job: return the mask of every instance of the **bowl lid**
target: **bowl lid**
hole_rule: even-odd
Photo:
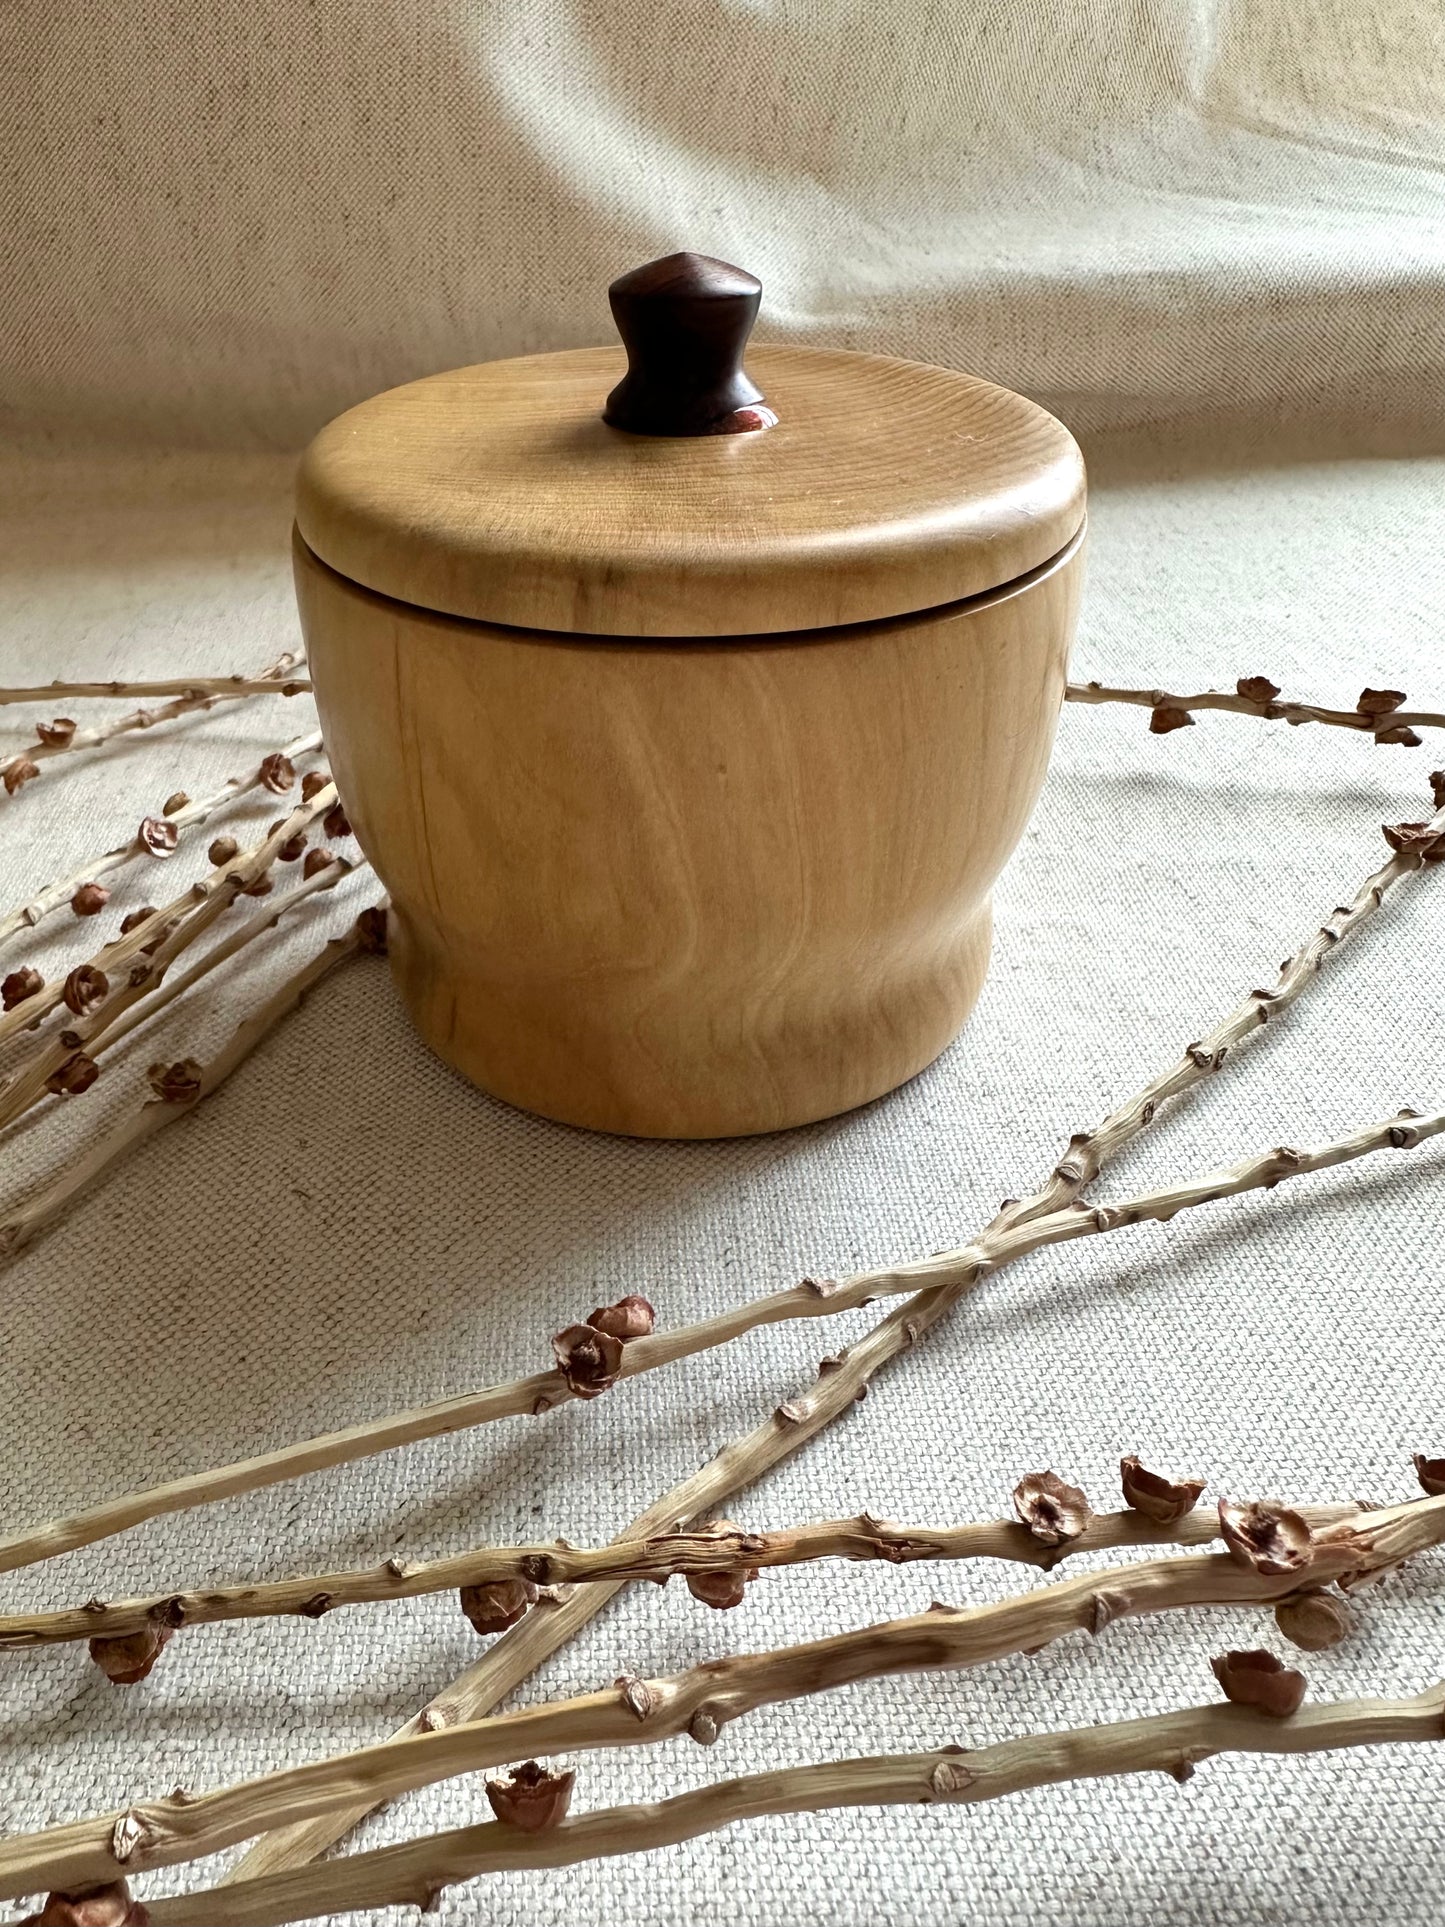
[[[379,394],[330,422],[306,450],[298,485],[297,527],[312,552],[336,571],[378,593],[435,611],[507,625],[583,634],[676,637],[786,632],[900,615],[994,590],[1053,558],[1073,538],[1085,516],[1085,474],[1077,444],[1054,416],[1015,393],[959,372],[890,357],[777,345],[744,347],[761,289],[751,275],[703,257],[682,254],[614,282],[611,301],[628,349],[582,349],[496,361],[434,375]]]

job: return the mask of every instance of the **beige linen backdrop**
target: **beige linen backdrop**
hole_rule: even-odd
[[[463,360],[607,338],[606,281],[656,253],[695,246],[760,273],[766,334],[932,358],[1022,388],[1079,431],[1093,468],[1091,565],[1075,673],[1197,688],[1253,672],[1347,707],[1367,681],[1444,708],[1445,29],[1435,0],[1026,0],[687,0],[11,0],[0,11],[3,680],[251,669],[297,640],[285,545],[293,451],[333,412],[383,386]],[[0,1450],[6,1526],[544,1363],[549,1334],[601,1301],[640,1289],[672,1324],[798,1278],[938,1249],[1045,1174],[1060,1147],[1269,973],[1383,856],[1379,822],[1423,815],[1440,753],[1218,717],[1158,740],[1137,710],[1067,710],[1042,805],[998,892],[994,972],[964,1037],[909,1088],[859,1114],[773,1140],[670,1147],[591,1137],[509,1113],[442,1069],[412,1037],[377,961],[340,973],[202,1110],[150,1145],[0,1275]],[[945,1521],[997,1515],[1022,1472],[1051,1464],[1109,1505],[1121,1450],[1212,1479],[1212,1494],[1404,1495],[1411,1451],[1445,1451],[1445,1164],[1430,1150],[1036,1260],[996,1279],[831,1432],[728,1509],[752,1526],[858,1511]],[[1299,1762],[1213,1761],[1193,1778],[1054,1789],[981,1810],[838,1814],[755,1824],[660,1855],[458,1888],[440,1906],[457,1927],[571,1927],[580,1922],[1108,1927],[1437,1922],[1444,1902],[1436,1848],[1445,1757],[1430,1748]],[[785,1327],[549,1417],[452,1439],[147,1528],[6,1581],[16,1605],[438,1553],[490,1538],[602,1538],[806,1380],[817,1355],[867,1328],[866,1312],[826,1332]],[[183,1634],[144,1687],[112,1690],[76,1649],[0,1659],[0,1824],[12,1831],[380,1738],[476,1656],[477,1641],[445,1600]],[[887,1682],[739,1722],[711,1752],[678,1744],[583,1758],[578,1806],[647,1798],[766,1765],[996,1738],[1211,1699],[1210,1653],[1277,1639],[1268,1618],[1201,1611],[962,1675]],[[1445,1098],[1445,874],[1421,876],[1312,991],[1099,1187],[1103,1196]],[[710,1614],[676,1587],[625,1594],[518,1697],[558,1694],[1013,1587],[1017,1573],[911,1569],[774,1573],[731,1615]],[[58,762],[0,809],[0,915],[182,788],[198,796],[309,723],[306,697],[231,706]],[[41,1112],[0,1149],[0,1216],[138,1100],[152,1058],[202,1054],[376,889],[357,877],[127,1045],[86,1098]],[[1430,1560],[1357,1605],[1354,1637],[1305,1663],[1315,1697],[1417,1690],[1443,1671],[1441,1562]],[[127,910],[199,872],[190,843],[163,872],[126,873],[97,925],[60,917],[4,946],[0,966],[65,970]],[[369,1844],[483,1815],[480,1785],[464,1779],[401,1802],[367,1825]],[[3,710],[0,754],[30,741],[36,711]],[[173,1892],[221,1866],[141,1883]]]

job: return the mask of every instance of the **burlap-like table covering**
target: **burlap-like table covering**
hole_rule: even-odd
[[[947,8],[466,4],[137,4],[107,17],[67,0],[7,16],[5,145],[19,213],[5,225],[4,681],[252,669],[296,638],[286,556],[290,452],[333,410],[391,381],[483,355],[604,338],[609,275],[678,244],[735,257],[764,276],[772,333],[930,357],[1023,387],[1081,430],[1094,468],[1092,553],[1076,674],[1195,688],[1254,672],[1347,707],[1365,681],[1441,706],[1444,93],[1433,13],[1404,3],[1360,13],[1338,1]],[[506,1111],[443,1069],[410,1033],[379,961],[348,965],[205,1107],[144,1150],[3,1275],[0,1425],[10,1523],[538,1366],[557,1327],[629,1290],[677,1323],[778,1285],[955,1242],[1046,1172],[1061,1146],[1271,972],[1385,854],[1379,822],[1425,814],[1432,753],[1220,716],[1157,740],[1140,711],[1068,709],[1043,803],[999,891],[994,973],[967,1033],[928,1074],[867,1111],[777,1139],[676,1147],[591,1137]],[[1441,1159],[1429,1148],[1034,1259],[993,1280],[832,1430],[728,1510],[758,1526],[857,1511],[943,1521],[997,1516],[1021,1472],[1050,1464],[1110,1504],[1121,1450],[1210,1477],[1214,1493],[1403,1497],[1412,1450],[1445,1450]],[[1299,1761],[1217,1760],[1194,1776],[1061,1788],[981,1809],[862,1812],[753,1824],[659,1856],[493,1880],[446,1896],[443,1920],[522,1927],[591,1921],[1212,1927],[1438,1920],[1441,1754],[1406,1749]],[[597,1541],[806,1380],[817,1356],[867,1327],[869,1314],[777,1330],[578,1404],[150,1526],[6,1583],[16,1604],[430,1553],[540,1533]],[[384,1735],[477,1654],[451,1599],[183,1635],[145,1686],[116,1691],[71,1647],[0,1668],[0,1812],[9,1830],[254,1773]],[[1212,1699],[1209,1654],[1275,1636],[1260,1616],[1200,1611],[965,1674],[888,1681],[745,1719],[708,1753],[683,1741],[581,1760],[578,1806],[650,1797],[763,1765],[990,1739]],[[1276,1143],[1315,1140],[1445,1092],[1442,876],[1416,877],[1305,998],[1105,1178],[1104,1198]],[[1020,1571],[883,1567],[775,1572],[726,1616],[651,1586],[626,1594],[524,1691],[549,1696],[1018,1586]],[[57,764],[1,809],[0,908],[118,839],[177,786],[198,795],[307,724],[306,697],[235,705]],[[152,1058],[211,1051],[266,988],[372,896],[364,877],[317,901],[123,1052],[91,1093],[8,1134],[0,1206],[22,1196],[137,1098]],[[1414,1691],[1441,1672],[1440,1562],[1426,1561],[1359,1603],[1357,1635],[1304,1665],[1316,1696]],[[163,873],[134,872],[84,933],[64,915],[6,952],[49,973],[201,863],[196,839]],[[400,1802],[365,1830],[370,1843],[482,1814],[481,1785],[463,1779]],[[0,713],[7,754],[35,712]]]

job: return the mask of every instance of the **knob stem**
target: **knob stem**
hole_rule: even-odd
[[[603,420],[630,433],[660,436],[696,436],[768,426],[774,418],[767,409],[754,409],[764,396],[743,367],[743,353],[761,302],[761,282],[746,271],[712,258],[684,251],[655,261],[619,278],[608,288],[611,309],[628,355],[628,372],[607,398]]]

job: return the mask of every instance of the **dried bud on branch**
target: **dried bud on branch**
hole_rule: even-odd
[[[359,914],[355,925],[359,949],[370,954],[386,955],[388,946],[388,915],[385,905],[371,906]]]
[[[1412,747],[1421,746],[1422,739],[1414,729],[1402,724],[1397,724],[1374,731],[1374,742],[1380,746],[1393,745]]]
[[[586,1322],[594,1329],[626,1342],[635,1338],[649,1335],[655,1327],[655,1309],[645,1297],[633,1294],[625,1297],[612,1306],[593,1309]]]
[[[477,1633],[485,1636],[503,1632],[518,1621],[538,1597],[538,1587],[529,1580],[517,1578],[462,1587],[459,1596],[461,1609]]]
[[[1338,1644],[1351,1630],[1352,1623],[1346,1608],[1332,1595],[1319,1590],[1297,1594],[1281,1602],[1275,1609],[1275,1622],[1281,1634],[1295,1645],[1306,1651],[1326,1650]]]
[[[329,772],[319,770],[306,773],[302,778],[301,797],[303,802],[308,802],[324,788],[328,786],[332,779]]]
[[[0,773],[6,792],[12,796],[27,782],[39,776],[40,772],[38,765],[28,758],[21,756],[7,762]]]
[[[1413,1463],[1421,1489],[1429,1496],[1445,1495],[1445,1458],[1430,1458],[1416,1453],[1413,1457]]]
[[[1221,1530],[1227,1549],[1240,1565],[1266,1576],[1280,1576],[1306,1567],[1314,1553],[1311,1528],[1301,1514],[1271,1500],[1242,1505],[1222,1498],[1218,1506]]]
[[[204,1072],[203,1067],[195,1058],[187,1058],[170,1064],[156,1063],[151,1065],[147,1073],[148,1082],[156,1097],[163,1101],[175,1104],[189,1104],[201,1095]]]
[[[587,1399],[600,1395],[615,1383],[621,1368],[623,1349],[621,1340],[588,1324],[569,1326],[554,1337],[552,1344],[556,1362],[570,1390],[576,1397]]]
[[[11,1010],[44,988],[44,980],[40,973],[31,967],[26,966],[9,973],[0,984],[0,1001],[5,1011]]]
[[[154,857],[163,859],[173,855],[178,845],[179,833],[176,825],[163,817],[147,816],[141,822],[138,832],[138,839],[149,854]]]
[[[133,910],[123,918],[120,928],[122,935],[126,935],[157,914],[156,906],[146,905]]]
[[[279,846],[276,854],[279,861],[288,863],[300,860],[307,850],[307,838],[305,832],[301,831],[288,838]]]
[[[1015,1511],[1020,1521],[1045,1545],[1057,1546],[1079,1537],[1087,1527],[1092,1516],[1090,1505],[1082,1490],[1063,1481],[1052,1470],[1025,1475],[1012,1494]]]
[[[487,1798],[498,1820],[528,1833],[538,1833],[557,1827],[566,1815],[575,1779],[575,1771],[550,1772],[533,1759],[514,1766],[508,1773],[485,1782]]]
[[[1267,704],[1277,698],[1281,692],[1280,687],[1264,676],[1251,676],[1238,679],[1236,685],[1236,693],[1247,700]]]
[[[260,897],[270,894],[274,888],[274,879],[269,872],[263,872],[242,888],[239,894],[254,897]]]
[[[214,839],[208,847],[208,859],[214,867],[220,867],[232,861],[238,853],[239,845],[233,837],[223,835]]]
[[[755,1565],[704,1572],[691,1572],[685,1575],[687,1588],[694,1598],[716,1610],[726,1610],[740,1605],[744,1600],[747,1585],[758,1579],[759,1570]],[[720,1537],[734,1535],[740,1530],[732,1520],[722,1519],[712,1523],[709,1530]]]
[[[63,749],[70,743],[76,731],[77,725],[75,720],[67,717],[57,717],[48,722],[43,722],[37,725],[37,735],[41,743],[50,748]]]
[[[1253,1707],[1273,1717],[1287,1718],[1297,1711],[1305,1695],[1306,1681],[1302,1674],[1285,1666],[1275,1655],[1263,1650],[1234,1650],[1216,1657],[1211,1662],[1212,1669],[1227,1698],[1234,1703]]]
[[[85,1016],[99,1006],[109,993],[110,985],[105,973],[93,965],[87,963],[74,968],[66,978],[63,991],[63,1002],[77,1016]]]
[[[323,828],[326,835],[334,839],[344,838],[351,834],[351,825],[342,805],[339,801],[327,811],[323,819]]]
[[[63,1892],[50,1892],[40,1913],[26,1917],[18,1927],[149,1927],[150,1915],[143,1903],[132,1900],[126,1882],[122,1880]]]
[[[1384,836],[1391,848],[1403,854],[1417,854],[1425,863],[1445,859],[1445,831],[1436,830],[1427,822],[1403,822],[1382,826]]]
[[[1429,779],[1435,810],[1445,809],[1445,770],[1438,770],[1430,773]]]
[[[123,1685],[139,1683],[149,1675],[172,1636],[173,1628],[152,1621],[135,1633],[118,1637],[92,1639],[89,1643],[90,1657],[113,1683]]]
[[[1144,1469],[1137,1456],[1132,1454],[1121,1458],[1120,1465],[1122,1492],[1127,1505],[1151,1521],[1162,1524],[1173,1523],[1194,1509],[1204,1489],[1205,1480],[1172,1480]]]
[[[53,1094],[71,1096],[81,1094],[94,1083],[99,1075],[99,1065],[83,1051],[77,1051],[46,1079],[46,1090]]]
[[[303,865],[303,876],[308,879],[326,867],[335,860],[333,853],[323,846],[316,846],[307,851]]]
[[[1175,730],[1194,725],[1194,718],[1187,710],[1168,704],[1160,704],[1153,709],[1150,716],[1149,727],[1151,733],[1161,735],[1169,733]]]
[[[295,783],[295,768],[289,757],[278,751],[270,754],[263,759],[259,768],[259,778],[265,788],[276,794],[286,794]]]
[[[1366,688],[1360,692],[1356,705],[1357,713],[1371,717],[1385,716],[1400,708],[1407,698],[1404,691]]]
[[[81,885],[71,898],[71,906],[74,913],[81,917],[98,914],[109,900],[111,892],[106,886],[91,880]]]
[[[171,794],[166,800],[162,807],[162,815],[168,817],[174,816],[189,805],[192,799],[188,793],[183,791],[178,791]]]

